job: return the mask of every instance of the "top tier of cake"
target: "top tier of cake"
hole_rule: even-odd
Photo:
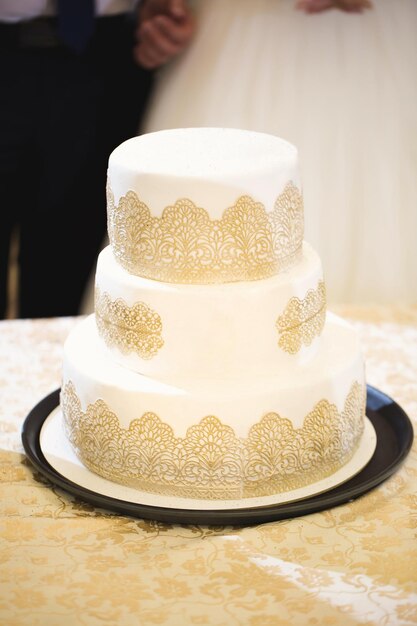
[[[171,283],[220,283],[267,278],[293,266],[301,257],[304,226],[302,197],[300,189],[297,149],[289,143],[271,135],[234,129],[189,128],[162,131],[133,138],[120,145],[110,156],[108,172],[108,231],[113,252],[118,263],[132,274]]]

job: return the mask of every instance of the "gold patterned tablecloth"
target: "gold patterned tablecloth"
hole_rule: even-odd
[[[166,525],[112,514],[77,500],[46,482],[23,457],[19,430],[27,413],[40,399],[60,385],[63,339],[77,321],[76,317],[48,320],[23,320],[0,322],[0,577],[0,625],[65,625],[177,626],[200,625],[220,626],[339,625],[417,625],[417,494],[417,463],[416,444],[400,470],[380,487],[352,503],[309,516],[245,528]],[[342,307],[336,311],[352,321],[360,334],[366,358],[368,382],[393,397],[417,423],[417,307],[391,309]]]

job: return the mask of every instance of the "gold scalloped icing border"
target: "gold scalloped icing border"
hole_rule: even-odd
[[[317,289],[310,289],[302,300],[297,297],[291,298],[287,305],[283,314],[277,319],[276,326],[279,336],[278,344],[281,349],[291,354],[295,354],[300,350],[302,346],[309,346],[316,336],[321,335],[325,323],[326,313],[326,290],[324,281],[319,281]]]
[[[95,316],[98,333],[108,347],[116,347],[123,353],[136,352],[141,358],[149,360],[155,356],[164,343],[162,336],[162,322],[158,313],[150,308],[146,303],[138,302],[132,306],[128,306],[121,297],[113,301],[108,293],[102,292],[96,285],[95,292]]]
[[[74,384],[70,381],[62,388],[61,401],[67,436],[79,458],[88,469],[109,480],[155,494],[207,499],[227,499],[271,495],[292,490],[320,480],[332,474],[350,460],[359,442],[364,426],[365,404],[365,388],[355,381],[352,385],[341,412],[325,399],[319,401],[305,418],[301,428],[294,428],[291,421],[271,411],[252,426],[246,438],[238,437],[231,426],[224,424],[215,416],[204,417],[200,422],[188,428],[185,437],[176,437],[172,428],[151,411],[130,422],[129,428],[121,428],[118,416],[99,398],[83,412]]]
[[[221,219],[211,219],[207,211],[185,198],[177,200],[174,205],[164,208],[161,217],[152,216],[149,207],[132,191],[128,191],[116,205],[109,183],[107,190],[108,234],[117,261],[130,273],[147,278],[174,283],[214,283],[267,278],[295,264],[301,257],[304,228],[302,195],[293,183],[289,182],[276,200],[273,210],[268,214],[263,204],[247,196],[240,197],[233,206],[225,210]]]

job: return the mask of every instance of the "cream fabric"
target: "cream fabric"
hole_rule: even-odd
[[[313,515],[246,528],[170,525],[119,516],[79,501],[44,480],[23,456],[19,433],[25,416],[35,403],[60,385],[63,340],[78,319],[67,318],[47,320],[23,320],[0,322],[0,541],[0,623],[10,626],[59,626],[115,624],[140,626],[277,626],[317,624],[352,626],[410,626],[417,622],[417,550],[415,542],[416,515],[417,443],[398,472],[379,487],[354,502]],[[340,307],[337,312],[353,322],[360,335],[366,358],[368,381],[393,397],[417,424],[417,308],[364,308]]]
[[[143,131],[186,126],[232,126],[274,133],[294,143],[299,149],[305,204],[306,238],[317,250],[322,258],[330,301],[358,303],[417,302],[417,114],[417,73],[414,68],[417,55],[417,3],[413,0],[373,0],[374,8],[359,15],[333,10],[316,15],[307,15],[295,9],[293,0],[200,0],[196,5],[198,32],[192,44],[180,58],[162,70]]]

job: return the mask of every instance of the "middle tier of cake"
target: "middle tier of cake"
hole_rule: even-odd
[[[95,315],[100,338],[110,351],[113,359],[120,364],[143,374],[169,380],[173,378],[236,379],[267,375],[287,368],[289,364],[302,364],[311,360],[317,352],[326,317],[326,297],[320,258],[308,244],[304,242],[302,258],[292,269],[270,278],[252,282],[204,285],[179,285],[151,280],[131,275],[116,262],[109,246],[101,253],[97,263]]]

